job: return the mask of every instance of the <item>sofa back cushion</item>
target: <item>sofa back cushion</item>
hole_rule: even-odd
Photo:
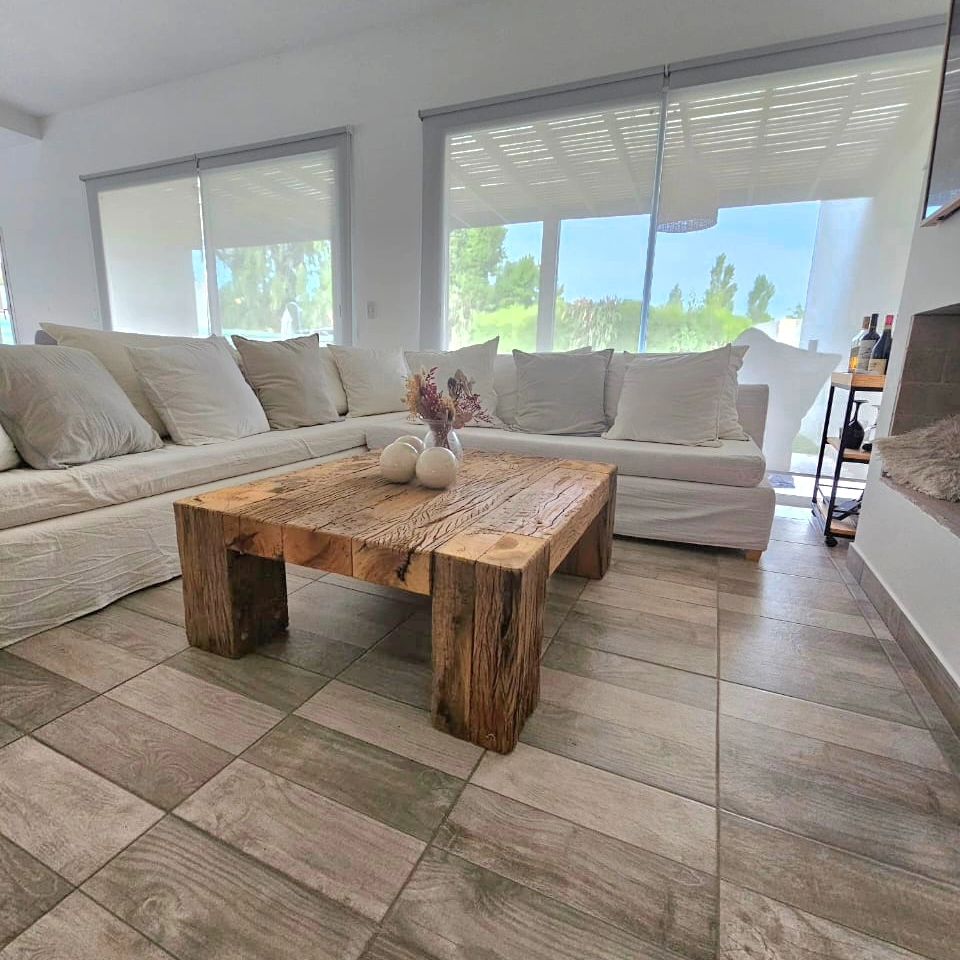
[[[167,435],[167,430],[159,413],[150,402],[127,352],[127,347],[150,347],[171,346],[179,343],[193,342],[198,338],[184,337],[174,337],[83,328],[44,322],[39,326],[61,346],[85,350],[93,354],[109,372],[139,413],[162,436]]]
[[[327,385],[330,397],[338,414],[342,416],[348,412],[348,401],[333,353],[326,346],[320,349],[320,360],[324,378]]]
[[[513,350],[517,373],[517,402],[516,427],[525,432],[541,434],[590,436],[601,434],[607,425],[604,410],[604,387],[607,367],[613,354],[612,350],[581,353],[550,353],[534,354]]]
[[[333,354],[348,401],[348,418],[400,411],[405,409],[405,382],[407,374],[407,366],[401,350],[382,350],[348,346],[328,345],[327,350]]]
[[[267,341],[252,340],[236,335],[232,337],[234,345],[240,354],[244,373],[265,412],[272,429],[285,430],[331,422],[339,419],[321,364],[321,351],[317,334],[287,340]]]
[[[701,353],[676,355],[636,354],[627,366],[615,421],[603,437],[612,440],[628,440],[704,446],[721,446],[719,435],[721,400],[729,375],[731,346]]]
[[[0,428],[0,472],[17,467],[20,463],[20,458],[16,448],[12,441],[1,425]]]
[[[199,445],[232,440],[270,430],[268,420],[254,392],[244,379],[226,342],[221,337],[207,340],[192,339],[171,346],[127,348],[130,360],[140,378],[145,394],[162,419],[172,439],[178,444]]]
[[[0,425],[8,434],[20,455],[30,466],[39,469],[60,469],[120,455],[147,451],[162,446],[161,437],[139,413],[100,361],[88,351],[61,347],[23,345],[0,347]]]

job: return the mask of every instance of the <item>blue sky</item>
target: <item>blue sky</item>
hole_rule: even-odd
[[[769,311],[774,317],[783,315],[805,300],[820,203],[814,202],[722,209],[716,227],[684,234],[659,233],[653,287],[653,303],[665,302],[673,285],[679,282],[685,298],[702,294],[708,282],[710,268],[719,253],[725,253],[736,268],[737,309],[744,312],[748,292],[757,274],[764,272],[777,288]],[[641,298],[649,218],[645,216],[563,221],[558,279],[568,299],[612,296]],[[510,225],[505,246],[509,260],[529,253],[540,259],[540,223]]]

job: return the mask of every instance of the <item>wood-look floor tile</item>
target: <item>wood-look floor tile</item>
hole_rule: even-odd
[[[315,891],[373,920],[381,920],[426,847],[423,842],[260,767],[237,759],[179,807],[176,814]]]
[[[580,596],[585,600],[595,600],[599,596],[615,591],[631,593],[639,596],[660,598],[713,607],[717,606],[717,589],[715,584],[700,586],[663,579],[636,575],[611,568],[602,580],[589,581]],[[605,602],[601,598],[596,602]]]
[[[110,698],[234,754],[240,753],[279,721],[284,715],[274,708],[162,664],[107,692]]]
[[[409,616],[416,608],[409,603],[372,595],[332,584],[325,579],[310,584],[289,597],[288,608],[291,627],[364,647],[370,647]]]
[[[401,894],[385,930],[429,956],[438,958],[468,957],[495,957],[499,960],[584,960],[666,960],[661,949],[606,923],[573,909],[510,880],[431,847]]]
[[[895,670],[888,661],[879,641],[845,633],[743,614],[722,612],[719,620],[721,675],[722,679],[921,727],[923,723]]]
[[[296,716],[290,716],[243,755],[245,759],[310,789],[422,840],[428,840],[459,794],[464,782],[438,770]]]
[[[230,754],[171,726],[105,697],[99,697],[35,731],[33,736],[69,757],[157,806],[169,809],[183,800],[231,760]]]
[[[70,892],[71,886],[62,878],[24,850],[0,836],[0,948],[14,938]]]
[[[748,565],[775,572],[829,581],[840,581],[840,576],[833,564],[826,549],[821,545],[798,543],[782,540],[771,540],[760,559],[759,564],[755,564],[742,558],[725,555],[720,557],[720,568],[721,574],[731,571],[738,565],[745,569]]]
[[[595,604],[609,606],[636,614],[652,614],[661,617],[715,628],[717,618],[715,605],[705,606],[700,603],[690,603],[638,591],[627,585],[617,586],[604,580],[593,581],[584,589],[582,600]]]
[[[575,604],[557,634],[557,639],[600,650],[711,676],[716,676],[717,650],[717,632],[714,626],[699,625],[652,614],[640,616],[633,612],[581,600]]]
[[[274,960],[304,960],[309,957],[333,957],[351,960],[359,956],[374,927],[370,921],[219,842],[175,817],[168,817],[125,850],[85,884],[83,892],[182,960],[233,960],[263,958]]]
[[[274,658],[329,677],[335,676],[365,652],[365,647],[296,629],[292,629],[285,632],[283,636],[258,647],[257,651],[260,655]]]
[[[916,876],[902,870],[785,831],[727,813],[721,813],[720,858],[722,878],[809,913],[906,948],[934,960],[955,960],[960,924],[960,888]]]
[[[0,650],[0,719],[21,730],[29,731],[91,699],[96,695],[95,691],[42,668],[22,658],[13,656],[5,650]]]
[[[180,626],[184,626],[185,618],[181,586],[168,582],[133,593],[116,602],[120,607]]]
[[[114,604],[102,610],[71,622],[72,628],[93,638],[155,663],[164,660],[188,646],[186,634],[183,627]]]
[[[339,677],[346,682],[378,694],[399,700],[421,709],[429,709],[431,701],[432,675],[431,619],[429,611],[419,611],[390,633],[374,647],[350,665]]]
[[[314,722],[438,769],[466,780],[483,754],[483,748],[435,730],[428,712],[369,692],[338,681],[332,681],[295,712]]]
[[[173,960],[169,955],[80,892],[71,894],[0,953],[0,960]]]
[[[68,626],[62,626],[21,641],[8,648],[8,652],[99,692],[105,691],[152,666],[150,661],[108,644],[104,644]]]
[[[712,737],[696,748],[653,734],[635,726],[602,719],[548,702],[542,702],[528,720],[520,738],[523,743],[618,775],[709,804],[715,803],[715,744]]]
[[[715,872],[715,812],[713,807],[520,743],[510,755],[487,753],[471,779],[472,783],[660,855],[705,872]]]
[[[119,850],[160,818],[161,811],[67,758],[32,739],[24,737],[0,749],[0,832],[73,883],[79,883],[102,865]]]
[[[826,705],[740,685],[721,682],[720,710],[723,715],[756,722],[785,731],[795,733],[937,770],[949,769],[934,738],[927,730]]]
[[[14,727],[1,721],[0,722],[0,747],[12,741],[21,735],[20,731]]]
[[[768,571],[751,564],[748,568],[738,572],[738,576],[730,576],[722,568],[717,587],[720,592],[771,602],[802,603],[824,611],[856,615],[860,610],[847,585],[838,581],[825,581]]]
[[[956,776],[960,777],[960,737],[950,731],[933,730],[931,734],[940,749],[947,767],[953,771]]]
[[[810,517],[802,519],[775,515],[771,532],[771,539],[815,545],[819,546],[823,544],[823,535],[812,522]]]
[[[850,633],[871,638],[875,636],[853,600],[849,598],[850,609],[843,612],[821,609],[825,606],[845,607],[847,602],[837,598],[823,598],[814,606],[808,602],[786,598],[757,598],[722,590],[719,594],[719,608],[721,612],[729,612],[757,616],[812,626],[817,628]]]
[[[326,683],[328,678],[277,659],[250,654],[238,659],[224,657],[194,648],[189,648],[166,661],[167,666],[271,706],[285,713],[290,712],[310,697]]]
[[[469,785],[436,836],[436,844],[462,858],[652,942],[698,960],[712,958],[715,947],[716,884],[712,876],[489,791]]]
[[[711,677],[614,654],[558,639],[549,649],[543,660],[543,666],[576,674],[618,686],[708,710],[716,710],[716,680]]]
[[[438,937],[434,940],[441,951],[437,953],[430,953],[418,946],[403,941],[397,936],[380,930],[362,955],[361,960],[442,960],[446,957],[453,957],[457,948],[454,944]]]
[[[922,960],[918,955],[876,938],[850,929],[723,880],[720,889],[720,960],[756,960],[761,957],[782,960],[812,960],[816,958],[835,960]]]
[[[327,572],[320,570],[287,563],[285,566],[285,574],[287,578],[292,576],[309,580],[317,580],[324,579],[330,575]]]
[[[897,642],[881,640],[879,642],[922,720],[931,731],[951,732],[952,730],[932,696]]]
[[[720,795],[722,808],[928,877],[953,882],[960,882],[960,782],[952,774],[928,769],[738,719],[721,717]]]
[[[711,548],[686,547],[651,541],[643,541],[615,538],[610,570],[645,577],[667,580],[706,589],[716,586],[718,552]]]
[[[351,577],[330,573],[323,578],[325,583],[354,590],[371,595],[413,605],[423,604],[426,600],[422,595],[411,593],[407,591],[383,585],[368,582]]]

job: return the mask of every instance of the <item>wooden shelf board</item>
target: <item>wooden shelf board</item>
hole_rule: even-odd
[[[840,387],[848,389],[881,390],[885,387],[885,375],[870,374],[832,373],[831,378],[831,384],[836,387]]]
[[[856,535],[856,524],[843,520],[838,520],[835,519],[831,521],[829,533],[834,536],[853,539]],[[826,503],[818,499],[816,507],[821,519],[821,524],[825,524],[826,516]]]
[[[846,461],[861,463],[869,463],[871,458],[871,452],[860,450],[852,450],[848,448],[843,451],[843,459]],[[839,452],[839,437],[828,437],[828,445]]]

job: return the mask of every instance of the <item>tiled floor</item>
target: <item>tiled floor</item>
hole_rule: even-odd
[[[168,584],[125,599],[107,610],[0,651],[0,958],[242,960],[332,958],[470,960],[668,960],[957,959],[960,955],[960,782],[947,757],[960,755],[912,671],[843,563],[843,550],[826,551],[801,511],[785,508],[759,567],[732,553],[618,540],[612,570],[600,584],[559,577],[551,585],[540,703],[513,754],[501,757],[438,733],[429,725],[429,606],[419,599],[338,578],[291,571],[291,636],[237,662],[187,648],[179,585]]]

